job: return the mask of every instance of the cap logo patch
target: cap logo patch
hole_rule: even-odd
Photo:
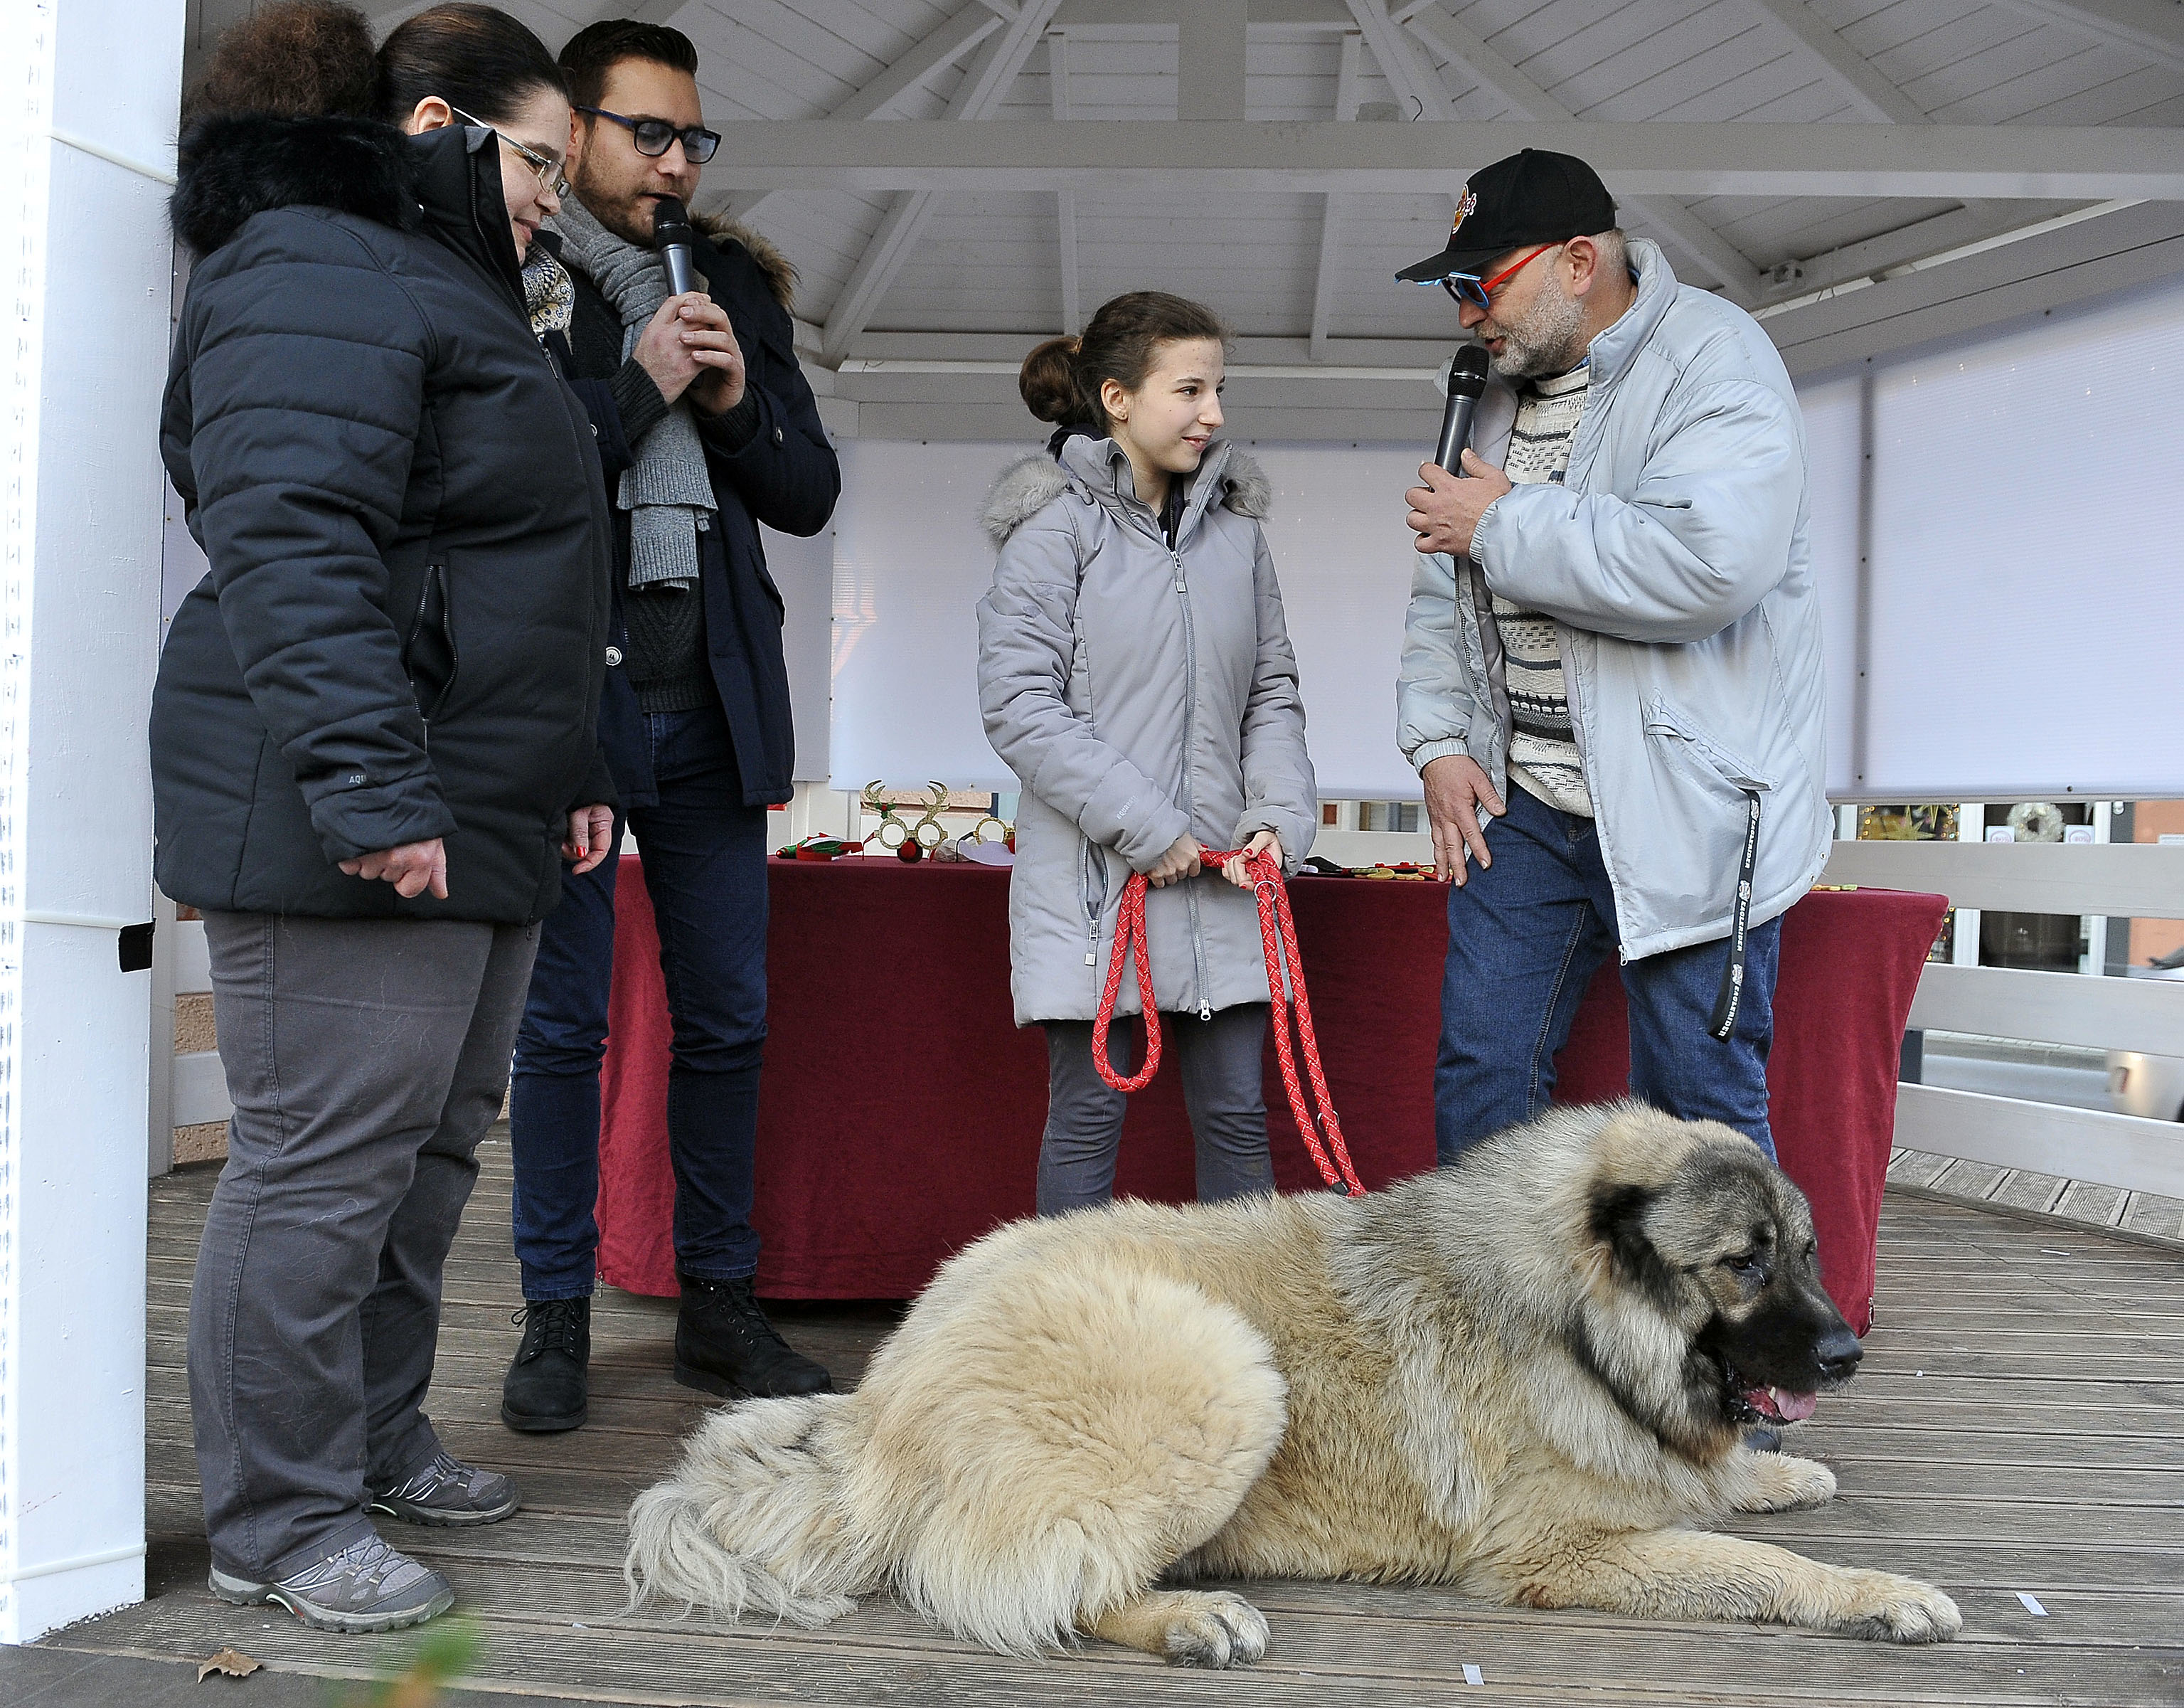
[[[1451,232],[1452,240],[1468,217],[1476,211],[1478,204],[1478,195],[1467,187],[1466,193],[1456,204],[1454,218]]]

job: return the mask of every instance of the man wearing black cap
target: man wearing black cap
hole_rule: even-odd
[[[1630,1011],[1631,1092],[1683,1119],[1723,1120],[1772,1153],[1765,1073],[1780,915],[1808,889],[1825,862],[1832,831],[1824,788],[1819,637],[1807,533],[1807,474],[1802,421],[1786,371],[1758,323],[1732,304],[1677,282],[1656,245],[1624,237],[1605,186],[1581,159],[1529,149],[1481,171],[1463,189],[1448,247],[1398,276],[1446,290],[1498,377],[1481,402],[1460,472],[1427,465],[1407,499],[1418,559],[1399,684],[1399,743],[1422,777],[1440,874],[1453,881],[1435,1106],[1440,1160],[1545,1108],[1578,1001],[1608,950],[1619,950]]]

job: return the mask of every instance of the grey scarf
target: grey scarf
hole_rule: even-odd
[[[628,585],[633,589],[666,580],[694,579],[699,574],[696,537],[716,503],[694,419],[686,404],[677,401],[633,448],[636,461],[620,477],[617,503],[632,515]],[[623,321],[623,358],[629,358],[643,330],[670,294],[664,265],[655,251],[629,243],[605,229],[572,197],[549,225],[562,236],[565,258],[586,275]]]

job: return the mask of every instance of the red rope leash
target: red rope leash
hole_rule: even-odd
[[[1296,1128],[1328,1186],[1359,1197],[1365,1193],[1348,1153],[1322,1067],[1286,887],[1278,862],[1268,853],[1243,857],[1254,883],[1270,992],[1275,1012],[1274,1033],[1280,1069]],[[1107,1086],[1127,1093],[1141,1089],[1156,1077],[1162,1055],[1162,1035],[1147,952],[1145,918],[1146,877],[1134,873],[1122,896],[1114,945],[1093,1031],[1095,1066]],[[1126,963],[1134,957],[1146,1036],[1145,1057],[1136,1074],[1124,1079],[1112,1066],[1107,1041]],[[1320,1115],[1316,1121],[1306,1104],[1292,1044],[1290,996],[1293,990],[1295,1030]],[[1239,853],[1208,851],[1201,856],[1204,868],[1217,871]]]

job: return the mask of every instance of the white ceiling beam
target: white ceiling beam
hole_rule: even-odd
[[[897,197],[845,282],[826,321],[822,346],[823,360],[837,362],[870,319],[938,208],[939,190],[916,189]],[[963,122],[988,120],[1019,74],[1027,58],[1042,37],[1061,0],[1021,0],[1014,20],[1002,26],[972,63],[938,127],[957,131]],[[880,126],[844,126],[844,130],[883,134],[911,128],[911,120]],[[1080,126],[1049,124],[1034,128],[1074,131]]]
[[[1186,0],[1067,0],[1053,20],[1056,26],[1074,31],[1085,29],[1139,29],[1177,26],[1180,14],[1187,8]],[[1342,0],[1247,0],[1250,22],[1272,27],[1342,30],[1351,27],[1352,20]],[[1188,6],[1195,6],[1200,0],[1187,0]]]
[[[1438,3],[1412,5],[1405,16],[1404,27],[1446,59],[1458,64],[1526,120],[1568,123],[1574,114]],[[1747,307],[1758,300],[1763,283],[1757,266],[1703,220],[1671,198],[1631,197],[1629,201],[1671,248],[1698,263],[1729,297]]]
[[[866,125],[813,121],[733,121],[713,170],[739,188],[1078,190],[1225,193],[1362,190],[1383,193],[1442,193],[1479,167],[1527,146],[1569,153],[1597,163],[1610,189],[1622,197],[1722,195],[2184,200],[2184,128],[1494,121],[1429,124],[1100,122],[1043,120],[965,126],[940,120]]]
[[[877,118],[896,100],[924,85],[928,80],[1002,27],[1002,20],[981,0],[971,0],[827,113],[827,120],[846,122]],[[774,192],[768,190],[732,194],[716,211],[731,219],[743,220],[751,219]],[[619,0],[605,0],[610,7]]]
[[[1179,22],[1178,119],[1216,121],[1240,121],[1245,118],[1246,69],[1248,19],[1247,0],[1192,0],[1181,9]]]
[[[2134,52],[2173,70],[2184,70],[2184,8],[2171,0],[2007,0],[2022,12],[2076,30],[2101,42]]]
[[[1083,329],[1080,272],[1078,261],[1075,192],[1066,188],[1057,192],[1057,248],[1063,334],[1076,337]],[[1047,36],[1051,114],[1055,120],[1063,123],[1072,119],[1067,32],[1056,31]]]
[[[1454,120],[1453,103],[1445,83],[1413,42],[1391,18],[1384,0],[1346,0],[1349,9],[1384,76],[1396,91],[1400,103],[1412,109],[1402,115],[1407,119],[1446,121]]]
[[[1339,248],[1340,201],[1335,194],[1323,196],[1323,215],[1308,338],[1312,360],[1326,360]],[[1354,122],[1358,109],[1362,36],[1354,30],[1346,33],[1341,44],[1334,117],[1337,122]]]
[[[1901,124],[1926,124],[1930,116],[1897,86],[1884,77],[1802,0],[1752,0],[1823,64],[1830,81],[1869,120]]]

